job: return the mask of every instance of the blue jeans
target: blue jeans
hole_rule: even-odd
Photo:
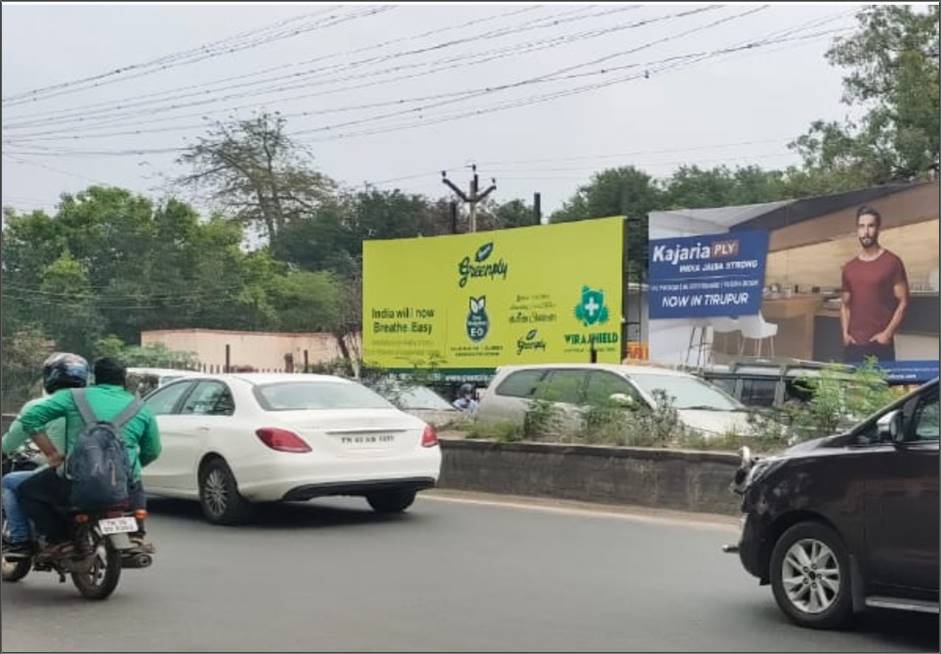
[[[33,475],[36,470],[10,472],[2,476],[2,496],[3,508],[6,518],[7,536],[11,543],[20,543],[29,542],[31,538],[30,522],[20,504],[16,491],[20,484]]]

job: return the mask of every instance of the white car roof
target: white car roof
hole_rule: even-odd
[[[354,381],[343,377],[327,375],[306,373],[231,373],[227,374],[213,375],[213,377],[221,379],[232,378],[238,379],[256,385],[284,382],[330,382],[355,383]]]
[[[682,377],[696,377],[686,372],[650,365],[641,366],[620,364],[592,363],[581,364],[577,363],[561,363],[556,364],[509,365],[497,367],[497,373],[521,370],[550,369],[602,370],[633,376],[656,375],[662,375]]]

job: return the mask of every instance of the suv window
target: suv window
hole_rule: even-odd
[[[736,379],[733,377],[720,377],[706,376],[707,381],[717,386],[733,397],[735,396]]]
[[[935,441],[939,440],[939,398],[935,395],[923,399],[913,416],[913,425],[912,440],[921,441]]]
[[[612,373],[604,371],[594,371],[589,373],[586,395],[586,403],[591,404],[602,405],[608,403],[612,394],[621,393],[633,398],[636,402],[643,402],[635,388],[626,380]]]
[[[744,405],[771,407],[774,405],[776,389],[778,383],[776,379],[747,379],[742,379],[742,387],[740,400]]]
[[[496,389],[496,395],[528,398],[533,397],[536,387],[545,374],[546,370],[524,370],[511,373]]]
[[[573,404],[579,404],[582,400],[584,384],[588,371],[578,370],[552,370],[545,381],[537,387],[536,398],[557,402]]]
[[[234,411],[234,401],[228,388],[224,383],[217,381],[201,381],[185,402],[181,412],[185,415],[231,415]]]
[[[171,414],[181,397],[192,387],[194,382],[181,382],[169,385],[154,392],[146,398],[145,403],[155,415],[166,415]]]
[[[806,381],[799,378],[785,380],[785,402],[794,401],[802,403],[809,402],[813,396],[812,388],[808,385]]]

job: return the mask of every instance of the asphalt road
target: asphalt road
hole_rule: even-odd
[[[721,553],[720,546],[735,539],[735,527],[727,520],[689,522],[667,514],[547,508],[427,495],[420,498],[407,514],[390,517],[374,515],[363,501],[352,498],[274,507],[254,525],[235,528],[214,527],[203,521],[195,504],[153,499],[150,532],[159,549],[153,568],[125,571],[116,594],[104,604],[84,601],[69,582],[60,585],[51,573],[34,573],[18,584],[2,584],[2,651],[484,651],[938,651],[938,616],[885,611],[860,617],[852,629],[836,633],[805,630],[788,623],[777,609],[769,590],[744,573],[736,557]]]

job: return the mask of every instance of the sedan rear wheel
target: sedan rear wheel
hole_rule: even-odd
[[[251,517],[252,511],[252,504],[239,494],[235,478],[225,461],[221,459],[212,459],[202,467],[199,479],[199,489],[200,503],[205,517],[214,524],[233,525],[243,523]]]
[[[392,513],[401,512],[408,508],[414,501],[416,496],[416,491],[412,490],[398,490],[394,491],[384,491],[367,494],[366,498],[371,507],[377,512],[382,513]]]

